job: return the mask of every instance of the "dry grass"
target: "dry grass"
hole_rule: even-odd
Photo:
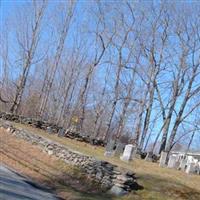
[[[100,147],[94,147],[94,146],[77,141],[66,138],[60,138],[55,135],[50,135],[44,131],[23,125],[19,124],[13,124],[18,127],[27,129],[35,133],[58,142],[76,151],[79,151],[85,154],[94,156],[99,159],[103,159],[108,161],[121,167],[127,169],[132,170],[137,174],[139,184],[144,185],[144,190],[138,191],[134,194],[121,198],[119,199],[125,199],[129,200],[134,199],[150,199],[154,200],[158,199],[163,200],[179,200],[177,199],[200,200],[200,176],[194,175],[188,175],[183,172],[165,168],[160,168],[157,163],[152,163],[141,160],[135,160],[126,164],[115,157],[113,158],[108,158],[103,156],[104,148]],[[99,199],[104,199],[103,197]]]

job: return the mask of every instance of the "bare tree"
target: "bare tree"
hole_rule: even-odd
[[[40,36],[40,29],[42,21],[43,15],[44,17],[44,12],[47,5],[47,1],[43,0],[41,3],[41,5],[39,4],[35,1],[32,2],[33,10],[33,24],[27,24],[27,29],[29,28],[28,26],[31,26],[31,31],[29,32],[31,33],[27,32],[21,37],[20,36],[20,32],[17,33],[18,37],[17,39],[22,51],[23,67],[22,73],[18,85],[17,83],[17,88],[13,103],[10,109],[11,113],[17,113],[21,102],[22,101],[22,97],[25,87],[30,70],[31,67],[33,62],[34,56],[36,52]]]
[[[45,85],[45,92],[43,92],[42,97],[41,103],[39,111],[39,115],[42,116],[46,108],[48,100],[53,84],[55,77],[59,64],[62,54],[64,47],[64,46],[68,31],[69,31],[71,21],[74,13],[75,5],[75,1],[70,1],[66,2],[67,6],[68,6],[67,8],[65,4],[63,10],[64,16],[63,23],[61,28],[59,41],[57,46],[56,51],[55,57],[51,68],[49,73],[49,77],[45,80],[47,80],[47,82]]]
[[[176,31],[177,38],[180,43],[181,49],[181,53],[179,63],[177,67],[177,75],[174,76],[175,78],[173,82],[173,94],[170,103],[168,114],[164,123],[163,134],[160,152],[165,148],[166,151],[170,151],[179,126],[185,118],[186,119],[200,104],[198,100],[195,104],[190,108],[188,112],[184,115],[184,110],[186,109],[187,105],[195,96],[199,94],[199,85],[196,81],[198,77],[199,73],[199,55],[199,32],[196,21],[192,25],[193,28],[190,31],[187,23],[192,23],[186,21],[182,18],[183,22],[181,28],[178,24]],[[176,116],[167,146],[166,147],[166,142],[170,124],[174,110],[176,112]],[[178,100],[179,97],[179,105],[176,109],[176,103]],[[191,34],[193,35],[194,39],[190,39]],[[195,89],[193,89],[193,84],[196,84]]]

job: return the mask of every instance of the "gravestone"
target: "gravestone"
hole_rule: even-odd
[[[194,162],[194,160],[193,156],[189,156],[191,155],[187,156],[187,165],[189,165],[189,164]]]
[[[180,165],[180,161],[176,161],[175,164],[174,168],[175,167],[177,169],[179,169]]]
[[[168,163],[168,168],[176,168],[177,156],[175,155],[170,155]]]
[[[197,164],[197,174],[200,175],[200,160]]]
[[[126,144],[119,142],[116,144],[115,155],[117,156],[121,155],[123,152],[126,145]]]
[[[153,160],[153,152],[148,152],[145,158],[146,161],[148,161],[152,162]]]
[[[123,154],[124,149],[126,145],[127,144],[131,144],[127,141],[129,141],[129,137],[125,134],[124,134],[120,136],[116,142],[116,146],[115,153],[116,156],[121,156],[119,155]]]
[[[63,137],[65,135],[65,131],[64,128],[60,128],[62,129],[59,129],[58,133],[58,137]]]
[[[111,139],[111,141],[110,139],[105,148],[105,151],[104,156],[109,156],[107,157],[114,156],[115,141]]]
[[[182,159],[180,162],[180,164],[179,168],[181,171],[185,171],[186,169],[187,164],[187,160],[186,159]]]
[[[162,151],[161,154],[159,164],[160,167],[165,167],[166,165],[167,156],[167,152]]]
[[[52,134],[53,132],[52,128],[48,126],[47,129],[46,129],[49,134]]]
[[[188,174],[195,173],[197,170],[195,164],[196,163],[189,163],[186,169],[186,173]]]
[[[134,150],[134,146],[131,144],[129,144],[125,146],[125,149],[122,156],[119,158],[124,161],[128,161],[132,160],[132,155]]]

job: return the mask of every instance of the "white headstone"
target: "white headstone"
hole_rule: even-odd
[[[189,165],[189,164],[194,162],[194,160],[193,156],[187,156],[187,165]]]
[[[195,163],[192,163],[188,164],[188,165],[186,169],[186,173],[190,174],[191,173],[195,173],[196,172],[196,168]]]
[[[200,160],[197,164],[197,174],[200,175]]]
[[[185,171],[186,169],[187,164],[187,160],[185,159],[184,159],[180,161],[180,170]]]
[[[175,155],[170,155],[168,163],[168,168],[176,168],[176,164],[177,156]]]
[[[160,160],[159,163],[160,168],[161,167],[165,167],[166,166],[167,152],[162,151],[161,154]]]
[[[121,160],[126,161],[130,161],[132,159],[132,155],[134,148],[135,147],[131,144],[127,144],[129,145],[126,145],[122,156],[120,158]]]

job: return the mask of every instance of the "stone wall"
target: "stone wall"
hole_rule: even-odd
[[[25,130],[16,128],[2,120],[0,126],[4,128],[10,134],[18,138],[20,138],[32,144],[40,146],[44,151],[50,155],[54,155],[62,160],[67,163],[78,167],[89,177],[99,184],[103,190],[108,191],[114,194],[118,195],[122,195],[127,193],[133,190],[139,189],[140,187],[137,183],[133,172],[125,172],[121,170],[116,166],[106,161],[98,160],[91,156],[84,155],[78,152],[73,151],[60,144],[40,136]]]
[[[92,144],[92,145],[103,146],[105,145],[103,140],[94,138],[90,138],[90,137],[88,134],[75,131],[71,130],[66,130],[59,126],[52,123],[46,121],[42,121],[38,119],[30,118],[24,116],[8,113],[4,112],[0,112],[0,119],[11,121],[18,123],[19,123],[32,126],[32,127],[42,129],[46,131],[51,130],[52,133],[57,134],[61,128],[62,129],[63,129],[64,134],[62,135],[65,137],[67,137],[71,139],[76,139],[76,140]]]

